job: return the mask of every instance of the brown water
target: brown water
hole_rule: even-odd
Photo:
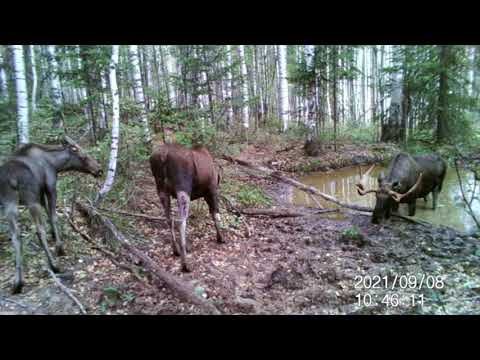
[[[432,211],[432,197],[430,193],[427,204],[423,199],[417,199],[417,208],[415,218],[421,219],[436,224],[449,226],[462,231],[469,232],[475,230],[476,226],[464,205],[455,169],[448,168],[441,192],[438,198],[436,211]],[[338,199],[349,203],[371,207],[375,206],[375,194],[371,193],[364,196],[358,195],[355,186],[359,179],[358,167],[337,170],[327,173],[313,173],[298,179],[304,183],[313,186],[323,192],[334,196]],[[308,195],[298,189],[294,189],[292,202],[296,205],[310,206],[315,207],[316,205]],[[377,177],[380,171],[385,169],[377,165],[368,178],[367,188],[377,188]],[[461,170],[462,184],[473,185],[473,176]],[[480,218],[480,200],[474,200],[471,207]],[[336,207],[331,203],[320,199],[320,203],[327,208]],[[400,205],[400,211],[401,215],[407,215],[407,205]],[[362,172],[366,171],[369,167],[362,167]],[[470,198],[470,194],[466,196]]]

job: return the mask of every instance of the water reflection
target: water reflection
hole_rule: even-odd
[[[464,205],[456,174],[454,168],[448,168],[442,191],[439,195],[436,211],[431,210],[432,202],[430,194],[426,204],[423,199],[417,199],[417,211],[415,217],[437,224],[441,224],[453,227],[459,230],[468,232],[476,229],[476,225],[468,213]],[[361,197],[354,188],[360,177],[358,167],[342,169],[328,173],[314,173],[301,178],[300,181],[308,185],[314,186],[323,192],[334,196],[342,201],[374,208],[375,202],[375,194],[371,193]],[[316,206],[309,196],[300,190],[294,189],[293,202],[297,205]],[[468,196],[470,200],[474,180],[472,174],[461,171],[463,185],[467,186]],[[384,168],[377,166],[367,179],[367,188],[376,188],[378,175]],[[480,202],[477,198],[472,204],[475,213],[480,218]],[[320,203],[327,208],[335,207],[335,205],[320,199]],[[400,214],[407,215],[407,206],[403,204],[400,208]],[[369,167],[362,167],[362,172],[366,171]]]

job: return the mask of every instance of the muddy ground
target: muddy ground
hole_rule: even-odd
[[[380,225],[372,225],[367,214],[343,211],[339,214],[320,214],[294,218],[280,218],[236,216],[222,208],[222,215],[227,227],[227,244],[216,244],[213,222],[209,218],[206,206],[193,205],[188,227],[188,236],[193,242],[192,251],[188,256],[193,271],[187,274],[180,272],[180,260],[172,255],[167,224],[138,218],[118,218],[126,235],[164,269],[194,284],[197,292],[214,303],[223,314],[480,314],[480,241],[447,228],[426,226],[395,219]],[[66,272],[62,280],[82,303],[89,314],[202,314],[201,309],[180,300],[166,288],[160,289],[140,282],[129,272],[118,268],[69,227],[64,215],[60,214],[68,254],[59,261]],[[0,224],[0,314],[79,314],[79,309],[55,284],[44,269],[45,259],[34,238],[32,228],[22,221],[22,235],[26,240],[26,286],[22,295],[10,295],[14,268],[12,252],[4,222]],[[270,195],[277,209],[292,208],[286,201],[289,188],[264,178],[259,174],[219,161],[223,168],[224,177],[254,184]],[[294,149],[276,154],[277,150],[250,146],[241,154],[242,158],[282,169],[297,167],[301,164],[311,163],[312,159],[302,156],[301,144]],[[325,154],[314,162],[332,169],[339,163],[348,165],[386,160],[389,151],[356,146],[358,151],[346,144],[339,154]],[[152,176],[145,176],[135,183],[136,198],[123,210],[155,216],[161,216]],[[90,231],[84,219],[77,215],[75,221],[78,227],[94,236],[101,243],[101,235]],[[141,169],[148,174],[146,166]],[[295,159],[293,164],[287,159]]]

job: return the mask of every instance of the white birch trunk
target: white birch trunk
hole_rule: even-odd
[[[130,45],[130,57],[133,68],[134,84],[134,88],[135,98],[137,103],[141,104],[142,110],[141,116],[141,120],[143,124],[144,130],[144,138],[146,143],[150,143],[151,141],[150,133],[146,109],[145,99],[142,85],[140,69],[139,65],[138,50],[138,45]]]
[[[249,127],[249,122],[248,91],[248,87],[247,80],[248,82],[247,71],[244,53],[244,45],[239,45],[238,51],[241,65],[242,85],[242,91],[241,89],[243,103],[242,106],[242,117],[243,127],[248,130]]]
[[[232,75],[231,71],[232,61],[231,46],[227,44],[227,64],[229,68],[227,72],[227,85],[225,86],[228,110],[227,108],[227,123],[229,124],[233,124],[233,117],[232,96]]]
[[[106,108],[108,103],[107,93],[106,95],[107,85],[106,80],[105,78],[106,74],[101,74],[102,99],[102,103],[100,107],[100,111],[99,128],[102,129],[106,129],[108,120],[107,117],[107,112]],[[117,51],[117,60],[115,64],[118,64],[118,48]],[[113,60],[113,54],[112,56],[112,62]]]
[[[313,113],[314,107],[313,89],[311,87],[307,89],[307,96],[305,100],[306,106],[305,115],[306,113],[306,124],[309,130],[307,137],[311,141],[314,130],[314,125],[315,125]],[[310,71],[313,69],[314,45],[304,45],[304,54],[307,67]]]
[[[112,55],[110,64],[109,79],[111,91],[113,116],[112,121],[112,141],[107,176],[104,184],[98,194],[97,201],[104,197],[111,189],[113,185],[116,172],[119,142],[120,135],[119,122],[120,115],[119,106],[119,98],[116,72],[119,56],[119,45],[113,45]]]
[[[17,120],[17,126],[18,144],[24,144],[29,142],[29,109],[25,68],[23,45],[12,45],[11,47],[13,56],[15,79],[16,88]]]
[[[62,96],[61,91],[60,81],[58,75],[58,66],[57,62],[55,58],[55,45],[47,45],[47,49],[49,56],[50,65],[51,85],[51,92],[52,100],[56,108],[60,108],[62,102],[61,99]]]
[[[35,53],[35,49],[34,45],[30,45],[31,60],[32,68],[32,93],[31,97],[32,111],[35,112],[37,107],[36,104],[37,84],[37,77],[36,64]]]
[[[288,90],[287,71],[287,45],[278,45],[279,67],[280,89],[280,113],[283,126],[283,131],[286,131],[289,125],[290,117],[289,94]]]
[[[174,59],[170,51],[170,47],[167,47],[165,52],[166,72],[165,74],[168,94],[171,105],[174,106],[176,105],[176,96],[175,89],[173,85],[170,80],[170,75],[176,73],[176,67]]]

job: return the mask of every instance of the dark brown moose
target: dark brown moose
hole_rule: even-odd
[[[151,169],[156,182],[157,192],[165,212],[166,218],[170,225],[172,250],[176,256],[181,255],[182,270],[188,272],[190,268],[186,259],[186,254],[191,248],[186,238],[186,227],[189,211],[189,202],[203,197],[207,203],[216,228],[218,242],[223,244],[224,240],[220,230],[218,199],[218,187],[220,178],[212,157],[205,147],[199,146],[189,149],[177,144],[165,144],[158,147],[150,157]],[[180,220],[180,243],[178,244],[175,238],[174,220],[171,216],[171,206],[170,197],[177,198]]]
[[[8,220],[11,240],[15,249],[16,263],[16,271],[13,289],[14,293],[20,293],[24,284],[22,269],[22,241],[19,235],[17,222],[18,204],[24,205],[28,208],[36,227],[37,235],[46,254],[50,268],[55,272],[59,270],[48,247],[44,223],[41,212],[41,206],[45,208],[50,222],[52,233],[56,243],[56,255],[64,255],[63,244],[58,229],[58,218],[56,212],[56,182],[58,173],[72,170],[91,174],[96,177],[100,176],[102,172],[100,165],[83,151],[80,147],[66,136],[63,145],[49,145],[27,144],[20,147],[0,169],[0,206]]]
[[[372,223],[380,223],[381,220],[389,218],[392,212],[397,212],[400,203],[404,203],[408,204],[409,216],[414,216],[416,209],[416,199],[421,198],[427,199],[428,194],[432,192],[433,204],[433,211],[436,207],[438,194],[440,193],[446,172],[446,162],[439,156],[435,154],[423,156],[411,156],[405,153],[401,153],[396,155],[389,165],[387,176],[381,173],[378,178],[378,189],[366,190],[365,184],[365,180],[368,175],[373,169],[374,165],[360,178],[360,182],[356,185],[359,195],[365,195],[369,193],[375,193],[376,197],[376,203],[372,217]]]

